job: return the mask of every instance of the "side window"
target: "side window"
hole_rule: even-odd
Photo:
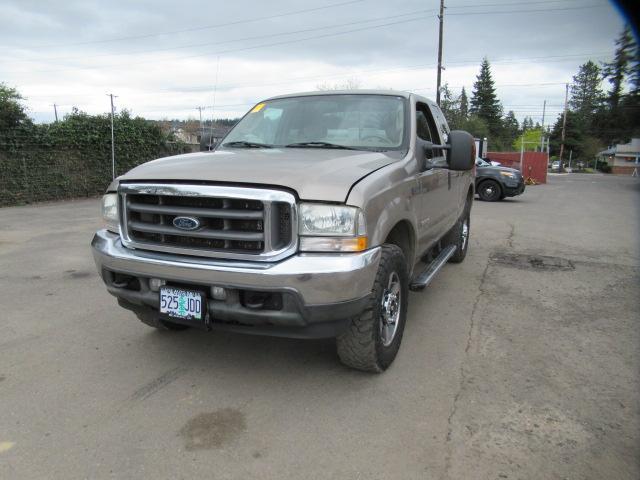
[[[420,103],[416,104],[416,135],[423,140],[432,142],[436,144],[440,143],[440,138],[437,130],[435,126],[435,122],[427,105]]]
[[[423,140],[432,142],[431,132],[429,130],[426,116],[424,112],[420,110],[416,110],[416,120],[417,136]]]
[[[441,131],[445,134],[444,142],[446,143],[449,132],[450,134],[450,129],[446,119],[443,114],[439,109],[433,109],[435,119],[440,127]]]

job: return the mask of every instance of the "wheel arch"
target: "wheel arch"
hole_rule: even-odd
[[[408,220],[404,219],[397,222],[388,232],[383,243],[396,245],[401,249],[405,257],[407,264],[407,271],[411,272],[415,256],[416,242],[416,235],[412,224]]]

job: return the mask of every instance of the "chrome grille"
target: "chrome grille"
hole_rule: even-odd
[[[296,248],[295,199],[290,193],[274,190],[215,186],[156,184],[121,184],[119,189],[121,212],[121,232],[124,246],[135,248],[212,257],[262,260],[277,260],[293,252]],[[175,217],[189,217],[198,223],[197,229],[187,230],[174,226]]]

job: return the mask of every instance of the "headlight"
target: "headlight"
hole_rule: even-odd
[[[506,171],[500,171],[500,174],[505,177],[514,178],[516,178],[516,175],[514,173]]]
[[[367,248],[366,226],[363,212],[359,208],[340,205],[302,203],[299,207],[299,223],[300,249],[304,251],[327,252],[348,252],[361,251]]]
[[[114,233],[119,233],[118,199],[118,195],[114,193],[108,193],[103,196],[102,201],[102,216],[105,223],[106,229]]]

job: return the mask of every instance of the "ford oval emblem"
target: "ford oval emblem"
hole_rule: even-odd
[[[182,230],[186,230],[190,231],[195,230],[201,226],[201,222],[198,218],[182,216],[178,216],[173,219],[173,225],[177,228]]]

